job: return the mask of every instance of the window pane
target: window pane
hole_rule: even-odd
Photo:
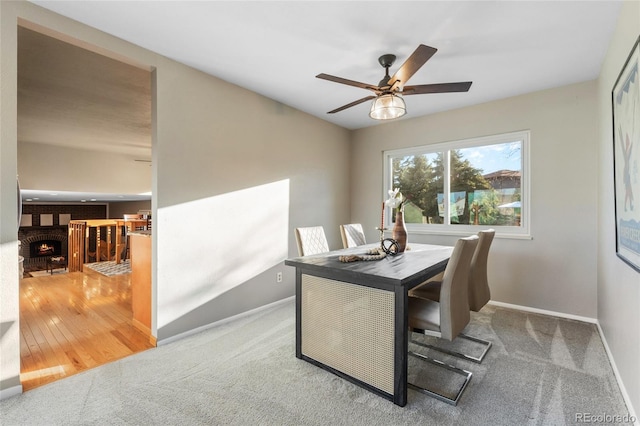
[[[455,205],[451,210],[451,224],[505,226],[519,226],[521,210],[521,141],[452,150],[450,154],[451,181],[450,179],[452,201]]]
[[[396,157],[392,159],[392,176],[393,188],[399,188],[404,197],[409,200],[405,205],[405,223],[443,223],[443,217],[439,214],[438,195],[442,194],[444,186],[444,170],[443,163],[444,153],[425,153],[425,154]],[[396,217],[392,215],[393,221]]]
[[[530,238],[530,222],[526,216],[530,202],[527,183],[528,175],[530,131],[515,132],[456,141],[452,141],[395,150],[385,151],[384,178],[385,182],[384,197],[388,189],[398,188],[409,201],[405,208],[405,221],[410,232],[461,235],[476,232],[477,227],[500,227],[499,235],[520,238]],[[387,225],[395,219],[395,214],[386,210]]]

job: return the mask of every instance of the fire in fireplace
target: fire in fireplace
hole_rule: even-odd
[[[61,255],[61,242],[54,240],[39,240],[41,241],[31,242],[30,245],[30,252],[31,258],[51,256],[56,256]]]

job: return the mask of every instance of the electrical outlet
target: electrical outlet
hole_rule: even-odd
[[[279,283],[283,281],[283,277],[282,272],[277,272],[276,279],[277,282]]]

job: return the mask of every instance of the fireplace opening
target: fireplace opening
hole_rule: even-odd
[[[30,252],[31,258],[43,257],[54,256],[60,256],[62,253],[62,245],[60,241],[52,240],[39,240],[41,241],[31,242],[30,245]]]

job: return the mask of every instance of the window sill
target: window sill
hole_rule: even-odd
[[[408,227],[407,231],[410,236],[411,234],[418,235],[426,235],[449,236],[464,237],[477,234],[477,232],[481,230],[492,229],[496,230],[495,238],[502,239],[532,240],[534,238],[528,233],[516,233],[500,232],[499,228],[495,227],[487,227],[479,228],[475,231],[471,230],[451,230],[451,229],[439,231],[438,230],[414,229]],[[391,231],[387,231],[390,237]],[[393,226],[392,224],[390,230]]]

